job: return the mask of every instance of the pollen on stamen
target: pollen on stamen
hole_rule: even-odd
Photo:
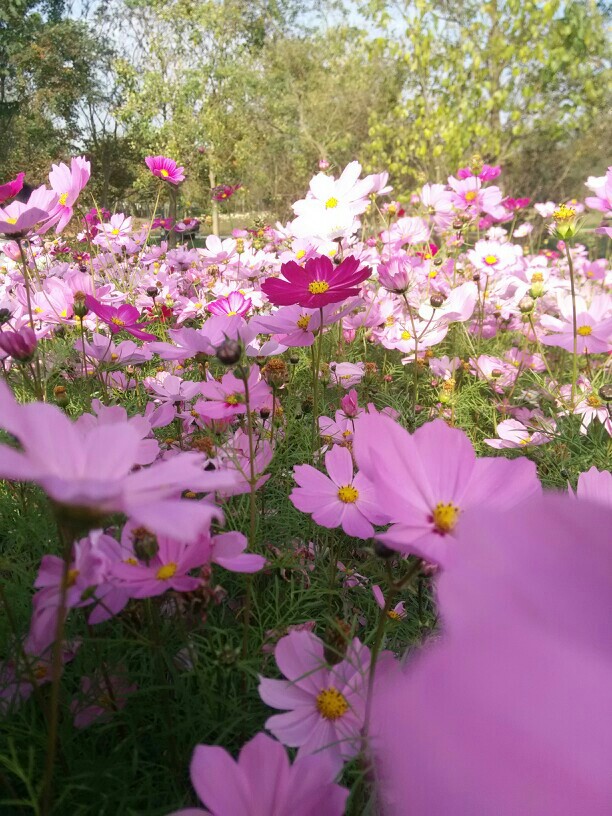
[[[175,562],[169,562],[158,569],[155,577],[159,580],[168,580],[174,576],[177,570],[178,566]]]
[[[459,508],[455,505],[451,503],[447,503],[439,502],[434,509],[432,513],[432,521],[438,533],[445,534],[450,533],[455,527],[458,520],[459,512]]]
[[[337,495],[341,502],[348,504],[354,503],[358,500],[359,496],[359,492],[351,485],[346,485],[339,488]]]
[[[312,282],[308,285],[308,289],[311,294],[322,294],[326,292],[329,288],[329,284],[325,281],[317,280]]]
[[[349,705],[344,695],[332,686],[321,691],[316,699],[316,708],[323,718],[332,721],[339,719],[348,711]]]

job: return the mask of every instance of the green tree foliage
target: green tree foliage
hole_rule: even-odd
[[[523,182],[525,170],[539,164],[549,183],[567,175],[558,162],[567,159],[593,129],[597,129],[610,101],[610,52],[606,38],[604,12],[591,0],[545,0],[489,0],[483,3],[472,0],[404,0],[400,3],[372,0],[363,11],[380,33],[379,46],[405,67],[404,82],[392,105],[382,115],[372,112],[368,154],[373,164],[384,163],[407,188],[426,178],[442,178],[476,150],[491,161],[504,163]],[[547,191],[555,192],[554,182]],[[527,157],[520,155],[527,146]]]

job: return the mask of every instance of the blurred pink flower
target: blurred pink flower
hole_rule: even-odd
[[[438,579],[438,604],[444,623],[443,634],[405,665],[383,665],[376,679],[370,734],[378,785],[378,811],[386,816],[424,815],[567,816],[608,816],[612,799],[612,779],[608,760],[612,754],[612,646],[609,623],[612,612],[612,553],[605,531],[612,529],[612,509],[551,494],[526,503],[519,512],[494,513],[483,508],[466,513],[464,530],[469,546]]]
[[[236,762],[221,746],[196,745],[190,767],[191,779],[199,798],[207,809],[189,808],[174,812],[171,816],[265,816],[342,816],[349,791],[334,783],[335,767],[324,755],[298,757],[291,766],[284,747],[264,733],[259,733],[242,747]]]
[[[9,199],[17,195],[23,187],[23,181],[25,177],[25,172],[20,172],[15,179],[0,185],[0,205]]]

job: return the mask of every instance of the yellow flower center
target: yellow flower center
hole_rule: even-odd
[[[296,260],[299,260],[304,257],[306,253],[305,250],[301,249],[295,253]]]
[[[562,204],[553,212],[553,218],[557,223],[562,222],[566,222],[571,221],[575,217],[576,213],[575,209]]]
[[[225,400],[226,404],[233,405],[239,404],[241,400],[240,399],[240,395],[235,394],[231,394],[227,396]]]
[[[351,485],[347,485],[339,488],[337,495],[340,500],[344,503],[349,504],[354,503],[358,500],[359,495],[358,491]]]
[[[471,202],[475,200],[477,197],[477,191],[467,191],[465,195],[465,199],[467,202]]]
[[[401,339],[405,341],[410,340],[411,338],[411,334],[407,330],[403,330],[401,334]]]
[[[394,325],[395,323],[395,319],[393,315],[389,315],[385,320],[385,325],[390,327]]]
[[[156,578],[159,580],[168,580],[174,576],[177,570],[177,565],[175,562],[171,562],[160,567],[156,574]]]
[[[137,566],[138,565],[138,561],[134,558],[132,557],[128,557],[130,558],[124,559],[124,563],[131,565]]]
[[[592,327],[589,325],[584,325],[577,328],[577,334],[581,336],[590,336],[592,333]]]
[[[349,705],[344,695],[332,686],[321,691],[316,699],[316,708],[323,718],[334,721],[343,716],[349,710]]]
[[[58,203],[63,206],[65,207],[68,196],[68,192],[66,192],[60,195]]]
[[[603,404],[602,400],[595,394],[592,394],[588,396],[586,401],[589,406],[595,408],[600,408]]]
[[[331,197],[326,201],[325,205],[326,209],[330,209],[334,208],[338,206],[338,201],[335,197]]]
[[[227,311],[227,316],[236,316],[237,314],[237,312],[235,311],[229,311],[228,313]]]
[[[17,218],[14,218],[8,217],[5,219],[7,223],[12,225],[16,224],[17,220]]]
[[[33,671],[34,675],[37,680],[42,680],[47,676],[48,672],[48,667],[42,664],[38,664]]]
[[[459,511],[458,507],[451,503],[447,503],[439,502],[434,509],[432,514],[433,522],[437,531],[443,534],[451,532],[455,527],[458,519]]]
[[[433,269],[428,273],[428,277],[431,279],[435,279],[437,277],[438,273],[439,272],[435,269]]]
[[[113,352],[114,353],[111,353],[110,357],[112,361],[116,361],[117,360],[119,356],[117,353]]]
[[[541,282],[543,282],[544,278],[543,273],[539,272],[534,272],[531,277],[531,279],[532,283]]]
[[[487,265],[492,265],[498,262],[498,258],[494,255],[489,255],[485,256],[484,260]]]
[[[169,176],[169,172],[165,169],[161,169],[160,171],[160,175],[164,178],[166,178]]]
[[[75,585],[77,579],[79,575],[79,570],[75,569],[70,569],[66,576],[66,588],[70,588]]]
[[[307,330],[309,326],[311,319],[311,315],[302,315],[296,322],[297,327],[303,330]]]
[[[395,620],[401,620],[402,616],[397,612],[393,610],[388,610],[387,615],[390,619]]]
[[[125,321],[118,317],[114,316],[115,317],[112,317],[110,322],[118,326],[123,326],[125,325]]]
[[[322,294],[326,292],[329,288],[329,284],[325,281],[315,280],[308,285],[308,289],[311,294]]]
[[[111,231],[111,234],[116,235],[120,234],[120,230],[116,228]]]

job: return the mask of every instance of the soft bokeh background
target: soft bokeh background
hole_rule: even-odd
[[[181,211],[199,215],[210,211],[210,186],[242,182],[243,188],[224,208],[285,218],[293,200],[300,198],[320,159],[329,160],[334,169],[357,157],[368,171],[390,170],[396,194],[407,196],[425,181],[441,181],[478,151],[486,161],[504,165],[504,189],[539,200],[584,197],[584,178],[605,173],[611,120],[610,5],[604,2],[547,0],[368,0],[82,0],[4,0],[0,5],[0,178],[5,179],[25,168],[30,182],[44,182],[51,162],[86,153],[93,163],[92,188],[98,206],[149,212],[154,182],[141,160],[150,152],[167,154],[184,164],[189,178],[182,190]]]

